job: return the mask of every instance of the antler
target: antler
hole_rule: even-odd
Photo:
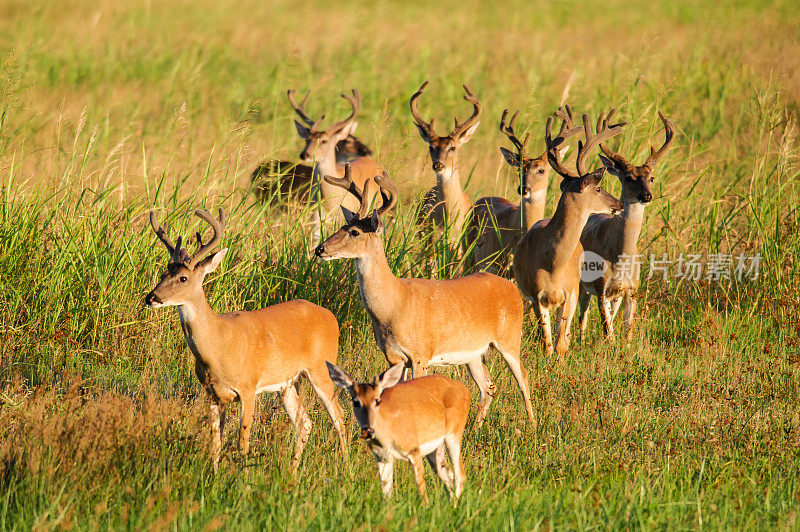
[[[350,96],[346,93],[342,93],[341,97],[347,100],[351,104],[352,108],[351,115],[342,121],[335,124],[328,129],[328,131],[337,131],[341,129],[346,125],[347,125],[354,120],[360,108],[360,96],[358,90],[352,88]]]
[[[464,97],[465,100],[473,105],[473,115],[460,125],[457,118],[454,119],[455,125],[453,130],[450,135],[452,137],[458,137],[471,126],[477,119],[481,113],[481,105],[478,99],[468,86],[464,83],[463,87],[466,93]]]
[[[218,209],[218,219],[213,216],[208,210],[196,210],[195,215],[208,223],[212,228],[214,233],[210,241],[205,244],[203,244],[200,232],[196,233],[198,248],[187,263],[187,268],[192,269],[220,243],[226,222],[226,214],[223,208]]]
[[[515,112],[506,126],[506,119],[510,109],[504,109],[500,123],[500,131],[507,136],[517,149],[521,165],[524,158],[524,154],[530,135],[526,134],[524,141],[520,142],[514,131],[515,121],[520,111]]]
[[[658,111],[659,116],[664,124],[665,132],[665,143],[656,151],[651,145],[651,154],[645,162],[644,165],[652,169],[658,160],[666,151],[672,142],[674,135],[674,126],[669,119],[668,120],[661,111]]]
[[[296,91],[292,89],[287,91],[287,97],[291,106],[301,119],[309,126],[314,126],[315,121],[310,118],[306,113],[306,107],[308,100],[310,96],[310,89],[306,94],[301,103],[299,107],[294,100],[294,96]]]
[[[170,262],[179,262],[187,256],[186,250],[182,246],[182,236],[178,237],[174,245],[167,235],[168,228],[159,224],[155,210],[150,212],[150,220],[151,226],[157,236],[167,249],[170,257]]]
[[[382,198],[382,205],[378,208],[376,210],[377,215],[380,216],[393,208],[397,201],[398,194],[396,185],[391,180],[387,172],[383,171],[382,175],[375,176],[373,181],[378,185]]]
[[[429,84],[429,81],[425,81],[420,87],[418,91],[412,95],[409,102],[412,115],[419,127],[425,130],[429,137],[434,138],[436,137],[436,135],[433,127],[434,121],[433,117],[428,123],[420,116],[417,105],[418,105],[418,101],[427,85]]]
[[[551,167],[565,179],[576,179],[580,177],[579,175],[574,173],[561,163],[558,151],[560,147],[566,139],[576,134],[580,129],[573,126],[571,109],[566,105],[566,112],[560,108],[553,115],[548,117],[546,124],[545,139],[547,151],[546,152],[548,161]],[[562,122],[559,132],[555,139],[552,138],[551,131],[554,118],[560,118]]]
[[[358,214],[358,218],[366,217],[366,213],[369,206],[370,188],[369,180],[365,181],[364,190],[359,190],[358,186],[353,182],[350,163],[346,163],[344,177],[340,178],[328,175],[324,175],[324,180],[330,184],[344,189],[354,196],[360,203]]]
[[[578,154],[576,164],[577,170],[580,176],[588,174],[586,167],[586,159],[589,153],[602,142],[620,133],[626,122],[622,122],[612,125],[608,125],[615,112],[613,108],[605,119],[602,112],[598,118],[596,132],[592,134],[589,115],[585,113],[582,115],[583,121],[583,128],[585,133],[586,141],[585,145],[579,141],[578,146]]]

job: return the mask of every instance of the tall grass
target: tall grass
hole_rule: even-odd
[[[76,0],[64,5],[12,1],[0,6],[0,481],[0,526],[7,528],[380,528],[796,528],[800,434],[798,367],[800,287],[798,276],[798,54],[798,12],[792,2],[578,2],[303,4],[275,1],[238,4],[199,2],[94,3]],[[229,212],[226,261],[205,287],[215,310],[253,309],[292,298],[304,298],[333,310],[341,326],[340,364],[363,379],[383,369],[349,262],[317,263],[307,251],[308,207],[255,201],[247,176],[262,158],[294,156],[298,147],[284,90],[314,88],[311,110],[334,118],[346,110],[337,93],[358,86],[363,98],[359,132],[401,188],[401,203],[384,236],[389,262],[398,275],[446,277],[459,270],[451,250],[437,241],[432,264],[413,223],[415,204],[434,179],[407,110],[407,98],[425,78],[432,81],[420,107],[440,123],[467,112],[459,84],[468,81],[484,103],[483,125],[463,151],[462,170],[470,195],[499,194],[514,199],[515,173],[501,160],[496,122],[503,107],[519,108],[535,149],[542,148],[543,118],[557,105],[571,77],[569,100],[579,113],[614,108],[629,124],[616,141],[619,151],[639,161],[664,135],[656,111],[663,110],[679,128],[673,148],[659,164],[655,191],[639,246],[643,254],[740,253],[764,257],[757,280],[644,280],[640,319],[632,344],[603,345],[594,313],[588,342],[576,346],[563,365],[542,353],[530,323],[524,333],[525,364],[530,373],[537,423],[530,427],[505,366],[491,355],[488,363],[501,391],[482,429],[465,436],[466,492],[455,506],[431,474],[432,506],[421,509],[409,468],[398,467],[395,500],[383,501],[372,459],[356,437],[349,462],[339,456],[330,423],[307,388],[302,393],[316,424],[298,476],[288,474],[291,426],[273,396],[261,399],[248,460],[238,457],[230,421],[221,472],[213,474],[207,452],[206,404],[173,310],[147,311],[141,302],[166,265],[166,255],[148,227],[147,212],[154,207],[175,233],[190,235],[200,226],[193,209],[225,207]],[[466,371],[456,368],[436,371],[468,382]],[[558,199],[558,183],[550,186],[548,214]],[[607,177],[604,185],[618,193],[619,185]]]

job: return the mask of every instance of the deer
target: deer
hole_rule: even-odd
[[[436,134],[434,127],[434,118],[426,122],[421,116],[418,109],[418,102],[429,82],[425,81],[416,93],[411,96],[409,103],[414,122],[422,139],[428,144],[432,167],[436,177],[436,185],[427,192],[421,205],[416,224],[427,227],[429,233],[441,231],[448,235],[450,244],[455,248],[460,248],[461,237],[472,208],[472,201],[462,188],[458,165],[461,146],[471,139],[480,122],[481,105],[479,100],[467,85],[462,85],[465,92],[464,99],[473,106],[473,114],[461,123],[455,117],[453,130],[446,136],[441,137]]]
[[[328,175],[343,177],[344,165],[337,162],[335,150],[337,144],[348,137],[353,131],[356,124],[355,118],[360,108],[361,102],[359,92],[353,88],[350,94],[344,93],[340,95],[351,105],[351,115],[324,130],[319,128],[324,115],[315,121],[310,119],[304,111],[306,100],[301,105],[297,105],[294,99],[294,89],[286,92],[290,104],[300,119],[295,121],[295,126],[300,137],[305,141],[305,145],[299,157],[303,162],[313,163],[313,184],[311,192],[312,200],[315,204],[311,223],[312,227],[311,246],[313,250],[321,239],[323,227],[337,219],[340,205],[353,209],[358,209],[357,200],[340,189],[325,182],[322,177]],[[361,186],[367,180],[381,171],[375,161],[368,157],[356,157],[346,162],[350,165],[353,180]]]
[[[541,330],[546,354],[553,354],[550,318],[551,312],[557,312],[556,329],[556,351],[561,359],[569,350],[571,324],[576,308],[580,280],[583,250],[580,241],[580,235],[590,215],[603,213],[616,214],[623,209],[622,203],[602,188],[600,183],[605,172],[605,166],[589,172],[586,166],[586,157],[599,143],[620,133],[625,123],[610,125],[600,115],[597,131],[592,133],[587,113],[583,115],[583,128],[586,144],[579,142],[576,163],[576,173],[570,170],[560,161],[558,150],[566,139],[579,133],[581,128],[573,125],[571,112],[560,108],[554,115],[562,120],[559,133],[553,139],[551,133],[554,116],[547,117],[545,138],[549,165],[564,178],[560,186],[562,193],[553,217],[538,222],[522,236],[514,254],[513,263],[514,277],[524,297],[532,302],[531,314]]]
[[[427,458],[432,468],[450,492],[458,500],[463,490],[465,475],[461,459],[461,445],[470,405],[470,392],[464,384],[442,376],[434,375],[417,378],[401,382],[405,365],[400,361],[381,375],[376,375],[370,383],[356,383],[350,375],[334,364],[328,363],[329,376],[335,385],[346,390],[351,397],[354,414],[360,429],[362,438],[366,440],[377,462],[382,491],[386,497],[391,497],[393,486],[393,469],[395,460],[405,460],[412,464],[418,492],[427,506],[429,502],[424,476],[423,455]],[[445,447],[453,466],[452,471],[447,465],[445,458]]]
[[[159,224],[155,211],[150,212],[151,227],[169,253],[169,262],[157,285],[145,297],[144,304],[151,309],[176,306],[186,342],[194,356],[196,376],[210,398],[209,416],[213,466],[217,470],[220,458],[227,404],[237,401],[241,403],[238,446],[242,456],[248,456],[250,435],[257,394],[277,391],[297,433],[291,468],[296,471],[312,427],[312,421],[301,402],[296,385],[301,375],[307,379],[326,409],[338,434],[342,452],[347,454],[347,444],[343,429],[343,412],[335,397],[336,389],[328,375],[326,363],[337,361],[339,330],[337,320],[329,310],[304,300],[291,300],[257,310],[216,314],[210,306],[203,290],[203,282],[207,275],[215,271],[227,253],[227,247],[212,253],[221,241],[226,222],[226,212],[220,208],[217,219],[206,210],[196,210],[194,214],[210,226],[214,234],[208,242],[203,243],[201,233],[197,232],[197,250],[190,256],[179,235],[174,244],[168,235],[168,229]]]
[[[276,159],[261,162],[251,175],[251,182],[256,195],[262,201],[276,196],[283,202],[293,199],[302,202],[306,202],[313,182],[313,167],[305,164]],[[372,157],[372,150],[357,137],[352,134],[357,126],[357,122],[353,123],[347,136],[336,144],[335,151],[336,162],[340,165],[359,157]],[[294,96],[291,96],[292,105],[297,107],[301,113],[300,116],[306,126],[311,127],[315,123],[307,114],[306,107],[312,91],[308,91],[299,105],[294,104]]]
[[[507,163],[516,170],[516,175],[522,178],[517,190],[521,198],[518,205],[501,196],[485,197],[476,201],[473,207],[470,222],[469,240],[476,242],[474,250],[474,267],[479,270],[483,269],[503,275],[511,275],[510,257],[523,234],[531,228],[534,223],[544,218],[546,195],[549,183],[550,171],[546,151],[536,157],[527,157],[526,150],[530,135],[526,134],[524,140],[520,140],[514,130],[519,111],[515,112],[507,123],[509,110],[505,109],[502,114],[499,129],[510,140],[514,147],[514,152],[501,146],[500,150]],[[558,151],[559,160],[564,158],[566,147]]]
[[[480,428],[497,389],[482,358],[492,346],[500,353],[520,388],[528,417],[533,424],[533,413],[529,397],[528,376],[522,365],[520,355],[523,318],[523,303],[519,292],[512,282],[489,273],[478,273],[455,279],[441,280],[396,277],[388,264],[381,238],[384,228],[381,216],[393,207],[397,199],[397,188],[385,173],[366,181],[362,191],[351,179],[326,176],[325,180],[348,191],[360,200],[359,210],[355,214],[342,207],[346,224],[316,248],[315,255],[325,261],[350,258],[354,259],[361,299],[370,318],[376,342],[390,366],[403,362],[414,378],[428,374],[428,366],[466,365],[479,390],[480,400],[475,426]],[[381,205],[368,214],[369,198],[375,184],[379,189]]]
[[[621,200],[623,209],[620,215],[597,214],[590,216],[580,238],[582,247],[587,251],[591,251],[603,261],[603,274],[593,279],[581,279],[579,299],[579,319],[581,338],[585,334],[588,323],[588,311],[592,296],[596,296],[605,339],[614,342],[613,320],[624,301],[623,318],[626,341],[632,340],[632,323],[636,307],[636,293],[639,283],[638,274],[634,260],[637,255],[637,243],[643,225],[645,206],[652,201],[652,185],[655,180],[654,170],[658,161],[669,148],[674,136],[674,125],[659,111],[659,116],[665,129],[665,141],[657,151],[652,145],[650,154],[642,165],[636,166],[601,142],[600,147],[601,151],[600,158],[607,171],[618,178],[621,184]]]

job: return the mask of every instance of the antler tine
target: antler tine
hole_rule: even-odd
[[[604,155],[621,167],[628,168],[632,166],[630,162],[622,155],[608,147],[604,142],[600,142],[599,146]],[[603,123],[609,122],[613,116],[616,110],[612,109],[604,120],[602,113],[599,115],[596,128],[598,131],[607,126]]]
[[[426,80],[420,87],[417,92],[412,95],[409,102],[412,115],[418,126],[422,128],[427,132],[429,137],[436,137],[433,127],[434,121],[433,117],[428,123],[420,116],[418,109],[418,101],[429,82]]]
[[[294,99],[294,96],[296,92],[293,88],[287,91],[287,98],[290,104],[293,109],[297,114],[306,124],[306,125],[314,127],[315,123],[306,113],[306,107],[308,100],[310,96],[310,89],[306,94],[300,106],[297,105]]]
[[[554,140],[551,135],[552,124],[554,120],[554,116],[549,116],[546,123],[546,127],[545,138],[547,150],[547,158],[551,167],[565,179],[576,179],[580,176],[571,171],[562,164],[558,152],[559,147],[563,144],[565,138],[559,134]],[[564,129],[562,123],[562,130]]]
[[[514,131],[515,122],[519,114],[519,111],[515,112],[506,126],[506,118],[509,112],[508,108],[503,110],[500,125],[500,131],[507,136],[517,149],[521,160],[524,156],[524,151],[529,139],[530,135],[526,134],[524,141],[520,142]]]
[[[658,112],[659,116],[664,124],[665,132],[665,141],[661,148],[655,150],[651,145],[651,153],[644,165],[652,169],[658,160],[666,151],[669,147],[674,137],[674,126],[668,118],[659,110]]]
[[[378,185],[382,198],[382,205],[375,212],[380,216],[393,208],[397,201],[398,193],[396,185],[391,180],[387,172],[383,171],[382,175],[375,176],[373,181]]]
[[[460,124],[459,123],[457,118],[454,119],[455,125],[453,130],[449,136],[455,137],[460,135],[470,127],[477,119],[481,113],[482,110],[480,102],[476,96],[466,84],[462,85],[462,86],[466,93],[464,97],[465,100],[473,105],[473,114],[464,122]]]
[[[620,133],[626,122],[610,125],[608,123],[608,119],[604,117],[604,113],[601,112],[598,122],[598,129],[594,134],[592,133],[589,115],[585,113],[582,115],[583,121],[583,127],[586,139],[586,144],[579,143],[576,168],[580,176],[587,175],[586,162],[589,153],[602,142]],[[608,117],[612,117],[615,111],[613,108]]]
[[[333,125],[328,131],[337,131],[354,120],[360,108],[360,96],[357,89],[352,89],[350,95],[342,92],[341,97],[348,101],[351,105],[352,111],[349,117]]]
[[[332,185],[345,189],[359,200],[359,202],[363,202],[365,195],[352,180],[351,166],[350,163],[346,163],[344,177],[340,178],[328,175],[323,176],[325,181]]]
[[[192,269],[219,244],[222,238],[226,221],[226,214],[223,208],[218,209],[218,218],[215,218],[209,211],[197,209],[194,214],[208,223],[212,228],[214,233],[210,241],[203,245],[199,232],[198,234],[198,249],[187,262],[187,266]]]
[[[166,227],[160,225],[155,211],[150,211],[149,217],[151,226],[157,237],[167,249],[171,260],[177,260],[179,253],[181,240],[179,236],[177,242],[177,246],[172,242],[168,236],[168,231]]]
[[[562,120],[562,123],[558,135],[556,136],[556,140],[560,139],[565,140],[582,132],[583,131],[583,127],[579,125],[575,127],[572,109],[567,103],[563,107],[559,107],[554,113],[554,116]]]

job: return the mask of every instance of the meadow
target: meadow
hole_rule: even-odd
[[[800,277],[800,198],[797,130],[800,113],[800,11],[792,0],[727,2],[682,0],[385,2],[207,1],[7,0],[0,4],[0,524],[1,529],[518,529],[799,529],[800,500]],[[288,472],[293,440],[289,420],[272,394],[259,399],[248,459],[236,453],[236,421],[227,423],[222,463],[215,475],[209,456],[206,402],[174,309],[147,310],[142,302],[163,271],[168,258],[146,221],[151,208],[186,237],[200,226],[193,209],[226,207],[230,219],[223,243],[229,254],[205,287],[216,312],[255,308],[300,297],[333,310],[341,327],[339,365],[363,380],[387,367],[372,337],[350,261],[316,262],[307,251],[307,208],[254,199],[249,179],[253,168],[267,157],[296,158],[301,148],[284,91],[313,89],[309,110],[341,120],[349,109],[338,93],[358,87],[363,103],[357,132],[401,189],[400,205],[384,236],[389,260],[396,274],[446,277],[459,269],[448,249],[437,247],[434,271],[420,249],[413,209],[435,178],[408,110],[408,98],[426,78],[431,81],[420,107],[442,125],[469,112],[460,84],[468,82],[485,106],[481,124],[460,160],[470,197],[498,194],[516,200],[517,177],[497,148],[508,143],[496,128],[502,108],[521,109],[517,128],[531,132],[531,151],[543,150],[544,121],[566,94],[575,111],[596,114],[613,106],[628,125],[614,144],[638,162],[664,137],[657,109],[671,118],[678,130],[672,149],[658,164],[654,196],[639,243],[641,254],[756,254],[762,259],[756,279],[643,279],[639,318],[632,342],[603,343],[596,308],[586,342],[577,343],[563,362],[544,353],[527,320],[523,348],[537,423],[529,425],[513,379],[496,353],[487,362],[500,390],[482,429],[464,435],[466,490],[456,505],[428,469],[429,508],[421,505],[408,465],[396,466],[394,499],[383,500],[373,458],[360,439],[349,403],[340,395],[351,437],[350,460],[343,460],[329,418],[306,384],[301,393],[315,424],[297,476]],[[469,383],[476,409],[476,390],[463,367],[435,371]],[[551,178],[547,213],[558,200],[558,180]],[[617,194],[620,183],[608,175],[603,186]]]

